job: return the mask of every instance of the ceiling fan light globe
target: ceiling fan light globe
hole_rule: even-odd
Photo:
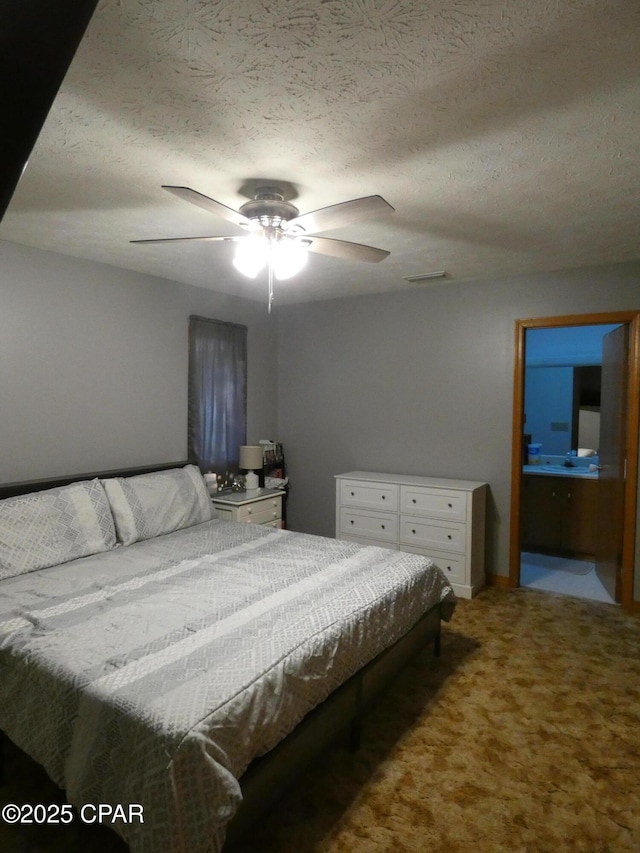
[[[286,280],[296,275],[303,269],[307,262],[308,254],[306,246],[296,241],[286,240],[280,240],[273,248],[272,258],[274,275],[279,280]]]
[[[267,263],[268,257],[268,247],[262,237],[249,237],[238,242],[233,262],[234,267],[241,273],[250,278],[255,278]]]

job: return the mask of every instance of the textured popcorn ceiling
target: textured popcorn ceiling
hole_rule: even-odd
[[[632,0],[271,0],[102,0],[61,89],[0,228],[1,238],[265,301],[265,276],[250,282],[232,269],[230,243],[204,243],[134,246],[129,239],[237,233],[232,225],[161,190],[161,184],[186,185],[237,209],[262,179],[282,184],[301,213],[360,196],[380,193],[397,211],[392,215],[323,234],[389,249],[392,256],[376,265],[314,255],[299,277],[276,285],[277,303],[409,288],[402,276],[444,269],[457,281],[630,260],[640,257],[640,5]]]

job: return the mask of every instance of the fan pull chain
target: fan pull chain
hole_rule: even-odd
[[[271,257],[269,257],[268,266],[268,311],[269,315],[271,312],[272,303],[274,298],[273,275],[273,265]]]

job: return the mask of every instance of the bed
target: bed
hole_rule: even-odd
[[[363,709],[413,652],[432,640],[438,652],[441,620],[451,618],[456,599],[443,573],[425,557],[331,539],[217,519],[197,467],[173,464],[149,471],[137,469],[0,488],[0,730],[42,766],[78,811],[87,804],[136,805],[131,821],[116,820],[112,827],[135,853],[216,853],[241,839],[243,830],[313,756],[348,725],[356,742]]]

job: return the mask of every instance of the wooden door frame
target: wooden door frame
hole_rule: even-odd
[[[525,348],[525,336],[528,329],[625,323],[629,325],[630,339],[628,380],[627,439],[626,453],[627,461],[627,473],[625,485],[625,504],[623,526],[622,561],[622,588],[621,605],[623,609],[640,611],[640,602],[634,602],[633,598],[638,476],[638,454],[640,394],[640,311],[612,312],[524,319],[516,320],[513,409],[510,546],[509,587],[519,587],[520,569],[522,473],[524,420]]]

